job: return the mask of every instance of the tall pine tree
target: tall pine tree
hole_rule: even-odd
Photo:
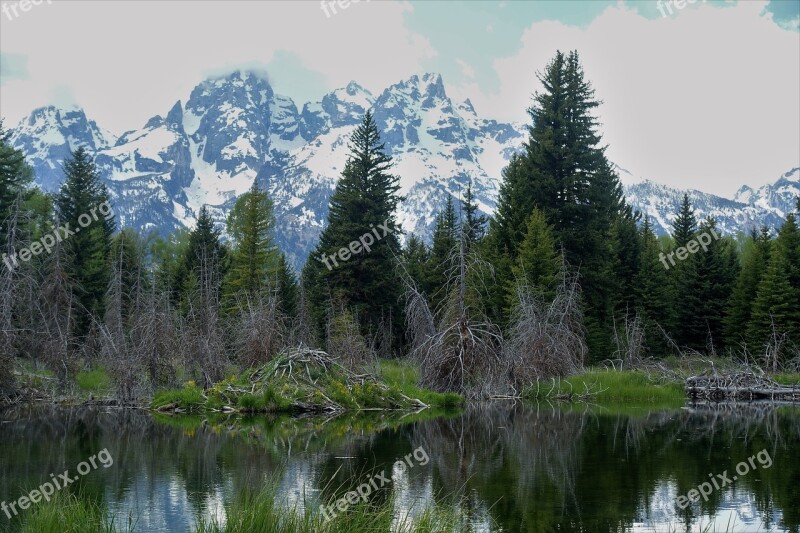
[[[74,282],[76,303],[75,334],[80,337],[88,333],[93,317],[103,317],[105,310],[105,297],[110,277],[109,253],[115,225],[113,217],[107,219],[101,216],[95,221],[92,213],[98,214],[102,204],[111,205],[108,192],[100,180],[96,167],[85,149],[81,147],[76,150],[64,164],[66,178],[56,198],[57,220],[59,227],[67,227],[75,234],[64,236],[63,245],[67,256],[66,272]],[[92,221],[86,226],[86,220]]]
[[[375,333],[381,326],[392,322],[395,340],[402,340],[401,325],[400,289],[395,270],[395,260],[400,254],[399,235],[401,231],[394,214],[401,199],[399,195],[399,179],[390,173],[392,163],[381,140],[372,113],[368,110],[362,122],[353,133],[349,145],[350,155],[330,201],[327,227],[322,232],[319,243],[306,264],[312,271],[303,279],[314,284],[309,287],[309,295],[317,309],[317,320],[325,316],[318,311],[332,299],[342,299],[355,310],[363,333]],[[369,250],[362,248],[360,240],[366,233],[374,238]]]
[[[613,257],[610,241],[612,225],[617,218],[624,215],[624,201],[619,181],[606,157],[593,112],[599,104],[590,83],[585,78],[577,52],[566,54],[558,52],[539,78],[545,90],[534,95],[534,104],[529,111],[533,122],[524,154],[513,158],[504,172],[493,231],[496,257],[508,253],[513,263],[526,231],[526,224],[535,207],[541,209],[553,230],[557,245],[563,247],[568,265],[580,270],[582,290],[585,299],[590,351],[595,357],[606,357],[610,347],[612,315],[614,302]]]

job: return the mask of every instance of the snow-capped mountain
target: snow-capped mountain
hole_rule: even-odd
[[[763,186],[756,190],[746,186],[742,187],[732,200],[696,190],[682,190],[656,183],[650,180],[631,180],[626,171],[617,167],[628,203],[648,217],[657,234],[666,234],[671,232],[672,225],[684,194],[687,193],[699,221],[710,216],[716,220],[717,226],[723,233],[734,234],[741,232],[748,232],[763,225],[773,228],[780,227],[788,213],[794,211],[796,198],[800,193],[800,168],[795,168],[782,175],[774,184]]]
[[[142,127],[117,138],[101,129],[79,109],[39,108],[12,130],[12,143],[26,154],[35,171],[38,184],[53,192],[63,180],[62,163],[71,150],[83,145],[93,154],[102,178],[109,187],[120,224],[147,231],[170,232],[177,227],[193,225],[197,210],[206,203],[221,224],[238,196],[249,189],[254,179],[267,189],[275,205],[278,242],[298,268],[313,247],[327,217],[328,202],[345,163],[349,137],[367,110],[371,108],[405,197],[397,215],[405,231],[428,236],[436,213],[449,195],[458,199],[471,181],[479,205],[486,214],[493,212],[504,165],[527,138],[527,125],[504,123],[480,117],[469,100],[454,103],[447,94],[441,75],[428,73],[403,80],[374,95],[354,81],[299,109],[291,98],[276,94],[265,78],[252,72],[239,72],[202,81],[191,93],[184,106],[179,100],[165,115],[148,119]],[[793,169],[772,185],[753,190],[744,186],[733,200],[695,191],[688,192],[700,216],[715,215],[722,230],[731,232],[762,224],[777,225],[794,205],[793,197],[800,189],[800,169]],[[629,202],[652,219],[657,232],[667,232],[683,192],[646,180],[634,180],[628,172],[618,167]]]

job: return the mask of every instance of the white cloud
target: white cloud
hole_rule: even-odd
[[[522,36],[520,50],[512,57],[497,59],[493,64],[502,86],[497,93],[486,93],[472,80],[452,90],[459,98],[470,97],[478,112],[506,119],[529,121],[525,111],[530,105],[532,95],[540,86],[534,71],[541,71],[557,51],[579,50],[587,78],[593,83],[598,98],[604,101],[599,113],[609,158],[641,176],[672,185],[729,195],[744,183],[756,185],[775,181],[779,175],[800,162],[800,34],[779,28],[763,11],[765,1],[750,1],[720,8],[700,4],[668,18],[647,19],[620,5],[609,8],[584,30],[549,21],[532,24]]]
[[[378,91],[406,76],[423,71],[422,61],[435,55],[427,39],[404,28],[403,14],[412,8],[409,3],[357,2],[327,18],[319,2],[185,1],[163,2],[117,1],[58,1],[43,4],[11,21],[0,17],[0,46],[3,52],[27,57],[27,79],[11,79],[3,82],[0,113],[12,125],[36,107],[53,102],[50,97],[55,87],[70,86],[75,98],[100,125],[118,133],[142,126],[150,116],[166,113],[177,99],[187,99],[193,87],[209,74],[244,66],[267,65],[279,51],[290,51],[302,64],[297,68],[321,73],[326,86],[319,88],[317,97],[354,79],[371,90]],[[292,81],[271,72],[271,80],[276,91],[292,96]]]

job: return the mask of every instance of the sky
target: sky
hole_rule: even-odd
[[[527,111],[540,84],[536,78],[557,50],[577,50],[598,98],[603,102],[597,111],[609,158],[635,175],[679,188],[693,188],[731,197],[742,184],[757,186],[775,181],[783,173],[800,165],[800,0],[685,0],[437,1],[321,1],[103,0],[42,0],[35,6],[24,0],[3,0],[0,9],[0,116],[12,127],[33,109],[45,105],[80,105],[100,126],[116,134],[142,127],[152,115],[165,115],[177,100],[184,101],[202,79],[244,68],[265,72],[276,92],[291,97],[299,107],[353,80],[375,93],[416,73],[442,73],[447,94],[457,102],[469,97],[480,117],[529,123]]]

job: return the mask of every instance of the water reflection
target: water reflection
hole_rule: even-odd
[[[336,500],[382,470],[397,474],[391,483],[370,495],[370,505],[394,505],[397,517],[414,516],[427,504],[457,505],[476,530],[531,531],[694,531],[715,521],[710,530],[761,531],[800,531],[800,411],[796,408],[731,408],[697,405],[678,410],[613,412],[596,408],[563,409],[499,402],[472,406],[460,414],[426,419],[375,413],[329,418],[214,418],[153,416],[146,412],[88,409],[20,409],[0,414],[0,501],[10,501],[106,447],[115,459],[113,468],[95,470],[69,488],[85,497],[104,502],[120,524],[132,520],[138,531],[189,531],[201,518],[225,519],[225,504],[246,488],[255,491],[274,478],[289,505],[314,506]],[[700,502],[680,510],[674,499],[709,479],[709,474],[733,472],[736,464],[766,448],[774,462],[770,468],[758,468]],[[421,446],[431,462],[398,472],[393,465]],[[0,528],[9,527],[8,519],[0,514]]]

